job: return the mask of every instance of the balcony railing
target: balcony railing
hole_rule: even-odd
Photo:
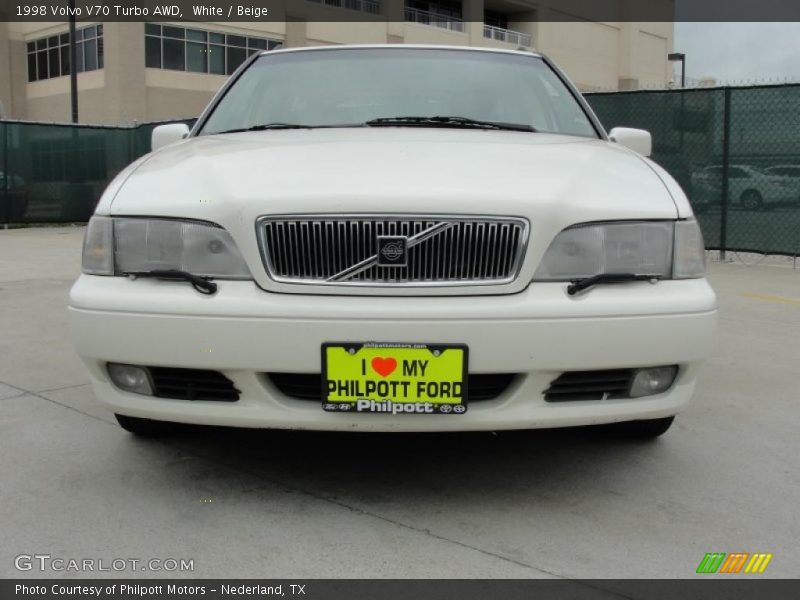
[[[405,10],[405,21],[412,22],[463,33],[465,30],[465,24],[462,20],[448,16],[406,7]]]
[[[532,47],[532,35],[489,25],[484,25],[484,38],[496,40],[519,46]]]
[[[368,13],[377,15],[381,13],[381,5],[380,0],[307,0],[309,1],[326,6],[340,8]]]

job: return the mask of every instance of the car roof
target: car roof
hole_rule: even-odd
[[[363,44],[361,45],[340,45],[308,46],[293,48],[279,48],[272,50],[265,50],[260,52],[260,55],[269,55],[277,53],[288,53],[314,51],[329,51],[363,49],[383,49],[396,50],[400,49],[433,50],[465,51],[495,54],[508,54],[530,56],[542,58],[542,54],[533,51],[469,46],[447,45],[417,44]]]

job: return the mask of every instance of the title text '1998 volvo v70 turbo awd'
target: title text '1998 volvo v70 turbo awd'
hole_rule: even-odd
[[[123,428],[145,436],[166,432],[174,422],[250,427],[331,430],[410,431],[495,430],[606,424],[621,434],[647,437],[662,434],[693,394],[699,364],[710,352],[716,324],[717,298],[706,280],[703,240],[684,192],[664,170],[648,159],[652,140],[647,132],[619,127],[607,134],[579,93],[546,57],[528,52],[413,46],[338,47],[277,50],[254,55],[229,80],[191,130],[178,123],[153,130],[153,152],[126,168],[107,188],[86,231],[82,274],[71,290],[69,310],[75,347],[89,369],[98,399],[113,410]]]

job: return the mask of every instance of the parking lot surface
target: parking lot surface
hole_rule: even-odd
[[[656,442],[622,442],[579,430],[456,434],[346,434],[197,428],[170,440],[140,440],[119,429],[110,413],[95,405],[85,370],[69,344],[65,309],[69,287],[78,274],[82,228],[68,227],[0,231],[0,572],[0,577],[93,576],[89,573],[16,571],[13,558],[21,554],[46,554],[67,559],[193,559],[194,571],[168,575],[195,577],[459,577],[690,578],[706,552],[772,552],[773,558],[763,577],[796,577],[800,560],[800,468],[800,400],[797,377],[800,367],[800,271],[789,267],[710,263],[711,280],[721,299],[720,331],[714,357],[706,364],[693,403]],[[160,577],[164,572],[125,570],[94,575]]]

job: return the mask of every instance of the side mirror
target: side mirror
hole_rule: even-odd
[[[185,123],[173,123],[158,126],[153,129],[151,139],[151,147],[153,151],[157,150],[168,145],[178,142],[184,139],[189,135],[190,129]]]
[[[609,133],[609,139],[638,153],[646,157],[651,155],[652,151],[652,139],[651,134],[647,131],[639,129],[620,127],[615,127]]]

